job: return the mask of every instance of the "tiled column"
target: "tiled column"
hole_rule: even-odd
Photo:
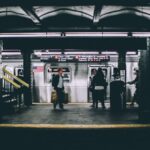
[[[32,100],[31,85],[31,55],[32,51],[30,50],[22,50],[23,60],[24,75],[24,81],[26,81],[30,86],[29,88],[25,88],[24,91],[24,102],[26,106],[30,106],[32,104]]]
[[[2,40],[0,40],[0,107],[1,107],[1,102],[2,102],[2,75],[3,75],[3,72],[2,72],[2,51],[3,51],[3,41]],[[0,113],[0,116],[1,116],[1,113]],[[0,110],[0,112],[2,111]],[[0,109],[2,109],[0,108]]]
[[[118,69],[120,70],[121,80],[125,82],[126,84],[126,52],[124,49],[123,51],[119,51],[118,54]],[[126,109],[126,95],[124,92],[123,101],[123,109]]]
[[[150,119],[150,38],[147,38],[147,50],[145,50],[141,51],[141,57],[139,63],[139,119],[142,121],[148,121],[149,123]]]

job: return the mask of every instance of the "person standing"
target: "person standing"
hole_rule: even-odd
[[[89,107],[94,107],[95,102],[94,101],[94,94],[92,84],[93,78],[96,74],[96,69],[92,68],[94,69],[91,69],[91,76],[89,77],[90,81],[89,86],[90,84],[89,89],[90,93],[91,91],[92,97],[92,102],[93,102],[91,106]]]
[[[53,86],[57,93],[57,101],[53,103],[53,107],[55,111],[56,109],[57,104],[59,104],[59,108],[63,110],[64,108],[63,104],[64,98],[64,85],[63,78],[62,73],[63,75],[63,69],[61,68],[58,69],[58,74],[54,76],[54,78],[52,82],[52,86]]]
[[[138,85],[139,77],[139,70],[135,68],[135,70],[134,68],[135,74],[136,76],[134,80],[132,81],[127,82],[127,84],[131,84],[129,85],[135,84],[135,88],[136,88],[133,98],[130,105],[133,106],[134,106],[134,104],[135,100],[138,104],[138,99],[139,95],[138,97],[139,91]]]
[[[93,93],[94,108],[98,108],[98,101],[100,100],[103,110],[104,109],[106,108],[104,103],[104,99],[105,91],[107,84],[106,80],[105,80],[103,72],[101,68],[98,68],[96,75],[94,76],[92,81]]]

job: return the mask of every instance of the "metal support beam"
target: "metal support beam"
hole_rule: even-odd
[[[62,1],[58,0],[31,0],[27,2],[28,1],[22,0],[1,0],[0,5],[3,6],[18,6],[22,5],[35,6],[83,6],[83,5],[85,6],[94,5],[100,2],[101,3],[103,3],[105,5],[118,5],[129,6],[146,5],[150,4],[148,0],[129,0],[131,1],[123,0],[66,0]]]
[[[4,48],[7,49],[41,49],[45,48],[58,49],[58,48],[63,49],[97,49],[102,48],[100,49],[112,50],[117,49],[119,50],[124,49],[133,50],[131,51],[138,49],[146,49],[146,38],[142,38],[122,37],[111,37],[107,38],[103,37],[50,37],[47,37],[43,38],[5,38],[4,41]]]
[[[32,103],[32,99],[31,84],[31,52],[33,51],[22,50],[23,60],[24,75],[24,81],[28,83],[29,84],[29,88],[24,88],[24,102],[26,106],[30,106]]]
[[[32,20],[35,24],[40,25],[41,25],[41,21],[37,14],[35,13],[32,7],[28,7],[22,6],[21,7],[24,11]]]

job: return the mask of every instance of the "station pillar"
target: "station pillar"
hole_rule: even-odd
[[[1,105],[2,95],[2,74],[3,76],[2,67],[2,56],[3,46],[3,42],[4,41],[0,40],[0,103]]]
[[[32,51],[30,50],[22,50],[23,60],[24,77],[24,81],[28,83],[29,84],[29,88],[24,88],[24,103],[27,107],[28,106],[32,105],[32,98],[31,83],[31,57]]]
[[[148,38],[147,39],[147,50],[143,51],[141,51],[141,56],[139,62],[139,120],[141,121],[150,122],[150,37]]]
[[[124,50],[120,51],[118,53],[118,68],[120,71],[121,80],[125,82],[126,84],[126,51]],[[126,90],[123,95],[123,106],[122,104],[124,110],[125,108],[126,110],[126,96],[125,92],[126,94]]]

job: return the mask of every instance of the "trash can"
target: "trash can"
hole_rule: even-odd
[[[112,81],[110,84],[110,110],[114,112],[122,111],[123,109],[123,99],[124,95],[123,97],[125,87],[125,83],[123,81],[119,80],[114,80],[116,81]]]

